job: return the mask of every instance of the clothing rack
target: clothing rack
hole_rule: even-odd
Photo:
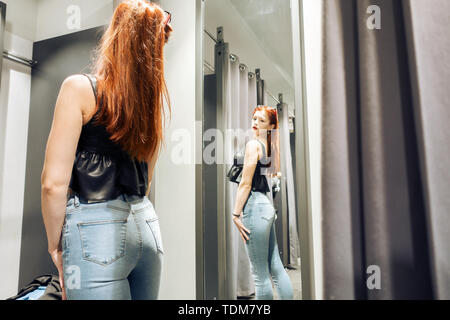
[[[37,65],[37,61],[26,58],[17,54],[13,52],[8,50],[4,50],[3,53],[3,57],[8,59],[22,64],[31,67],[35,67],[33,66]]]

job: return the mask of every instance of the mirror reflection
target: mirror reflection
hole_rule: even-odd
[[[290,1],[207,1],[205,7],[204,54],[204,131],[210,133],[215,127],[221,139],[207,134],[204,153],[208,154],[214,144],[223,156],[223,165],[219,154],[216,163],[206,165],[203,173],[205,228],[205,287],[207,298],[248,299],[301,299],[300,256],[295,171],[295,133],[294,122],[295,112]],[[217,146],[222,138],[223,149]]]

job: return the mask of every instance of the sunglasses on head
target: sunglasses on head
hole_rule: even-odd
[[[167,11],[164,11],[166,15],[166,19],[164,23],[164,25],[166,25],[171,22],[171,13]]]

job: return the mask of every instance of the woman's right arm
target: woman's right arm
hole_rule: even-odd
[[[256,167],[258,159],[258,153],[259,143],[254,140],[247,142],[245,153],[243,170],[241,182],[240,183],[237,192],[233,214],[237,214],[241,215],[242,210],[245,203],[249,195],[251,189],[253,177]],[[233,221],[237,227],[239,231],[244,242],[250,239],[246,233],[250,234],[250,232],[243,224],[241,220],[237,216],[233,216]]]
[[[256,140],[252,140],[247,143],[245,151],[244,163],[243,167],[242,178],[238,188],[237,193],[234,210],[233,212],[237,214],[241,213],[249,195],[252,185],[253,177],[256,167],[258,159],[258,152],[259,144]]]

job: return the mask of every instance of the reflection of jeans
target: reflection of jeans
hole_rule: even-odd
[[[74,194],[67,202],[66,213],[62,235],[64,281],[67,299],[100,300],[131,299],[157,299],[158,295],[163,257],[163,248],[157,215],[150,200],[146,197],[120,195],[117,199],[96,203],[80,203],[79,198]]]
[[[247,250],[250,259],[252,272],[255,284],[255,298],[259,300],[269,300],[273,299],[273,293],[271,280],[271,276],[276,288],[279,299],[286,300],[293,299],[293,291],[290,279],[284,268],[279,255],[277,242],[275,232],[275,211],[273,205],[265,194],[252,191],[244,207],[242,221],[244,225],[250,232],[249,239],[246,243]]]

